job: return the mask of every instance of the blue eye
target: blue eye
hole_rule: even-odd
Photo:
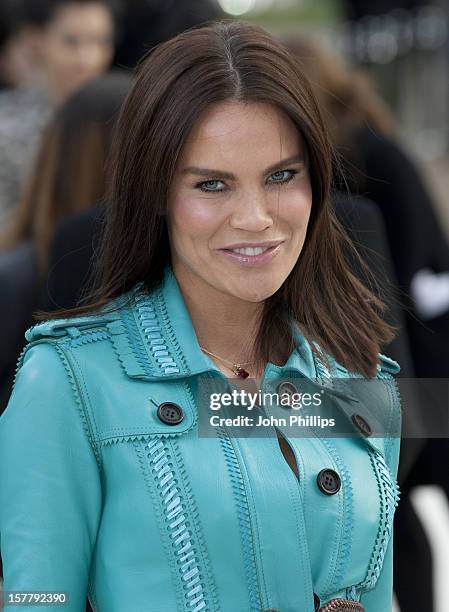
[[[216,193],[224,191],[225,189],[223,181],[216,179],[210,179],[196,184],[195,187],[206,193]],[[296,174],[298,174],[298,170],[281,170],[273,173],[270,177],[269,183],[282,185],[287,183],[293,179]],[[221,187],[219,186],[221,183]]]
[[[269,182],[282,184],[287,183],[294,178],[294,177],[298,172],[295,170],[281,170],[273,173],[270,178],[275,179]]]
[[[220,192],[224,190],[223,188],[219,188],[219,189],[213,187],[216,187],[218,183],[222,183],[222,181],[218,180],[208,180],[197,184],[196,187],[207,193],[216,192]]]

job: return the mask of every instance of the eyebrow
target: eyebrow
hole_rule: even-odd
[[[188,166],[182,170],[182,174],[193,174],[206,177],[211,176],[217,176],[231,180],[235,180],[236,176],[232,173],[213,169],[202,168],[194,166]],[[280,168],[293,163],[304,163],[304,155],[297,155],[281,160],[268,168],[263,172],[266,174],[274,172]]]

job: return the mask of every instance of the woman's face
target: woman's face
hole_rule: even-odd
[[[113,15],[106,5],[95,0],[87,3],[74,2],[68,2],[59,9],[44,31],[42,38],[42,53],[49,86],[50,94],[56,101],[62,101],[90,80],[98,76],[106,70],[110,64],[114,53],[114,26]]]
[[[202,291],[212,290],[250,302],[261,302],[275,293],[281,286],[298,260],[304,243],[312,202],[312,194],[307,165],[305,145],[289,117],[270,104],[255,102],[248,103],[229,101],[210,106],[188,136],[179,161],[168,197],[168,222],[173,268],[178,279]]]

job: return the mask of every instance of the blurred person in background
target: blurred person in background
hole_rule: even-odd
[[[107,70],[113,58],[115,46],[116,24],[120,8],[117,0],[33,0],[33,2],[22,2],[22,19],[33,28],[35,48],[40,67],[36,81],[30,86],[22,87],[0,94],[0,227],[5,223],[18,201],[32,164],[43,129],[57,106],[84,84]]]
[[[345,180],[339,186],[355,194],[362,194],[376,203],[383,216],[395,271],[401,291],[415,375],[419,377],[449,377],[449,303],[444,304],[437,295],[429,295],[428,300],[436,302],[432,312],[438,312],[437,317],[424,317],[419,295],[416,290],[416,279],[426,270],[435,277],[449,270],[449,246],[438,221],[431,198],[415,164],[401,145],[397,136],[394,118],[369,81],[363,74],[346,66],[344,62],[309,40],[296,38],[287,41],[289,49],[299,58],[302,67],[311,79],[322,105],[333,140],[339,152]],[[430,612],[433,608],[432,561],[429,544],[408,496],[413,486],[424,483],[424,472],[428,481],[438,483],[448,492],[449,477],[437,465],[447,465],[449,450],[447,440],[427,439],[412,462],[408,461],[408,470],[401,483],[403,495],[396,519],[395,545],[398,549],[395,559],[395,589],[402,612],[422,611]],[[432,413],[426,412],[427,420],[434,417],[437,408],[434,404]]]
[[[38,64],[34,47],[34,30],[27,21],[20,0],[3,0],[0,4],[0,90],[9,89],[33,83],[36,78],[36,72],[38,68]]]
[[[9,394],[15,366],[19,353],[25,343],[24,332],[30,324],[42,281],[46,276],[49,251],[56,226],[62,219],[93,207],[103,197],[105,189],[105,164],[110,147],[115,120],[129,87],[130,77],[126,74],[114,71],[92,82],[71,97],[57,112],[45,132],[30,181],[9,225],[0,236],[0,311],[2,346],[0,357],[0,414],[6,404]]]
[[[33,0],[28,10],[30,17],[41,33],[40,42],[44,85],[50,97],[55,103],[59,103],[89,80],[97,76],[108,68],[112,60],[115,48],[116,20],[119,14],[120,6],[117,0]]]

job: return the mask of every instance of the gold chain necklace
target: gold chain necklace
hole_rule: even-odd
[[[240,378],[248,378],[249,374],[242,366],[246,365],[250,365],[254,363],[254,361],[247,362],[243,363],[235,363],[219,356],[211,352],[200,346],[201,350],[211,356],[216,358],[221,361],[226,365],[229,365],[234,374]]]

